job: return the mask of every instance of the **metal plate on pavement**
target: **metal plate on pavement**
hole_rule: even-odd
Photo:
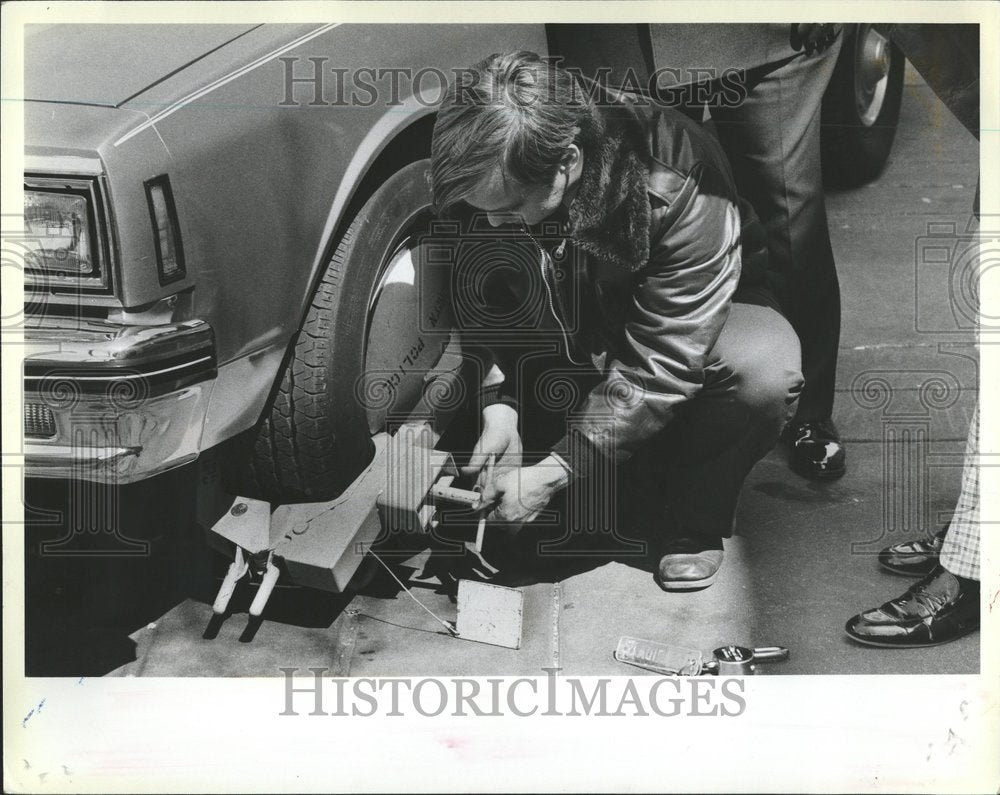
[[[456,631],[458,638],[517,649],[521,646],[523,604],[523,593],[519,590],[477,581],[461,579],[458,583]]]

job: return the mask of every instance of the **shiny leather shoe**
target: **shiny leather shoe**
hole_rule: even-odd
[[[717,537],[688,536],[672,538],[663,545],[659,562],[655,575],[656,582],[664,591],[683,591],[698,590],[709,587],[715,581],[723,559],[722,539]]]
[[[840,439],[839,434],[831,419],[811,421],[791,421],[785,429],[781,437],[790,445],[789,465],[794,472],[809,479],[820,480],[832,480],[843,476],[846,471],[846,451]]]
[[[846,633],[853,639],[865,645],[898,648],[913,648],[939,645],[959,638],[979,628],[979,604],[980,586],[978,581],[957,577],[938,565],[931,574],[916,583],[901,596],[888,602],[877,608],[866,611],[850,619],[845,626]]]
[[[878,561],[881,567],[893,573],[908,576],[927,576],[938,564],[939,555],[948,526],[947,525],[929,538],[924,538],[903,542],[889,546],[881,550],[878,555]]]

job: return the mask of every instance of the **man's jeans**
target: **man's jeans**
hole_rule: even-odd
[[[800,369],[800,349],[798,339],[788,322],[772,308],[735,302],[722,332],[708,359],[703,390],[692,400],[682,406],[662,433],[623,467],[625,494],[638,492],[654,510],[664,501],[671,522],[663,532],[727,537],[732,534],[742,485],[754,465],[773,449],[784,426],[794,414],[804,382]]]

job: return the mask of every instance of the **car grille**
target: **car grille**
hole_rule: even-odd
[[[28,438],[50,438],[56,435],[56,428],[53,414],[49,407],[43,404],[35,403],[24,403],[24,435]]]

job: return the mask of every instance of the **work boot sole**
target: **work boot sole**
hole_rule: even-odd
[[[709,587],[715,582],[718,576],[718,571],[708,577],[696,580],[663,581],[657,572],[654,578],[658,586],[664,591],[668,592],[701,590]]]

